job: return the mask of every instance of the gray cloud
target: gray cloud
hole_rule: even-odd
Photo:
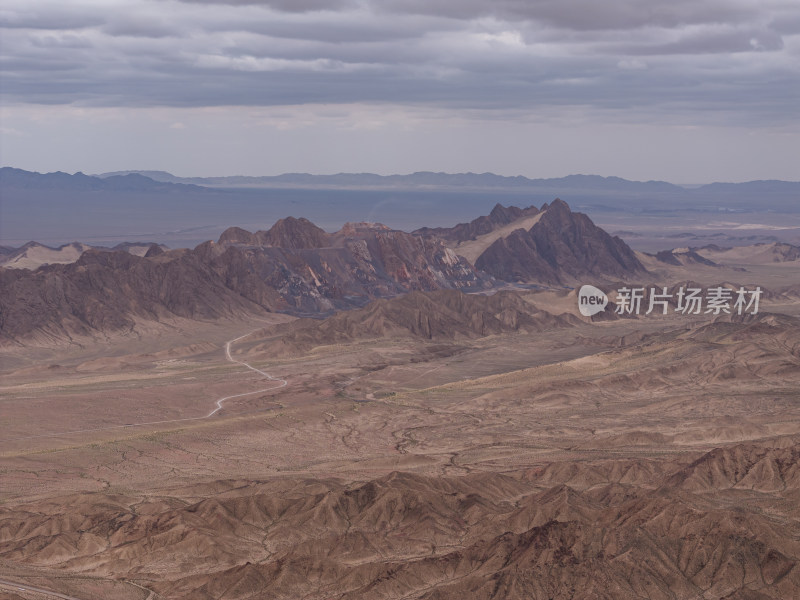
[[[148,16],[130,15],[126,15],[122,17],[112,17],[110,21],[103,25],[101,31],[110,36],[124,36],[154,38],[159,38],[174,37],[178,35],[179,29],[173,24],[168,23],[161,19]]]
[[[315,11],[334,11],[352,7],[358,5],[354,0],[178,0],[178,1],[189,4],[223,5],[236,6],[255,6],[264,7],[283,12],[299,13],[303,13]]]
[[[590,107],[645,114],[652,118],[708,121],[709,115],[735,123],[795,123],[800,68],[797,54],[800,6],[778,0],[658,0],[488,1],[402,0],[350,2],[272,0],[268,2],[180,0],[154,3],[141,0],[113,0],[105,10],[79,1],[66,10],[57,2],[33,11],[28,0],[8,0],[0,21],[3,77],[2,100],[15,103],[74,104],[93,106],[265,106],[317,103],[388,103],[525,113],[561,106]]]
[[[467,19],[489,16],[512,21],[522,19],[541,22],[564,29],[591,30],[622,30],[637,27],[672,27],[690,24],[748,21],[758,15],[757,3],[745,0],[606,0],[600,2],[593,0],[496,0],[492,1],[476,0],[389,0],[379,4],[383,9],[392,12],[447,16],[452,18]]]
[[[88,11],[73,12],[65,7],[51,9],[31,7],[29,3],[19,3],[18,7],[10,7],[0,12],[0,28],[7,29],[34,29],[57,30],[72,30],[93,27],[104,24],[104,20],[100,17],[93,15]]]
[[[723,29],[692,32],[681,35],[678,39],[665,43],[641,44],[630,44],[618,46],[618,51],[630,55],[680,55],[727,54],[760,51],[777,51],[783,49],[783,37],[776,32],[765,29],[737,29],[725,28]]]
[[[209,25],[209,32],[248,32],[262,37],[262,41],[268,41],[268,38],[280,38],[284,44],[286,39],[323,44],[348,45],[356,46],[367,43],[384,43],[400,40],[413,40],[444,31],[457,31],[463,28],[458,24],[445,20],[419,16],[388,19],[378,19],[373,16],[358,15],[351,18],[333,18],[314,15],[304,16],[302,20],[294,19],[245,19],[233,15],[223,18]]]
[[[94,45],[84,36],[72,33],[53,33],[49,32],[44,34],[33,35],[29,37],[31,45],[38,48],[55,49],[60,48],[75,49],[90,48]]]
[[[800,11],[795,11],[791,14],[781,15],[781,17],[773,21],[769,24],[771,30],[783,35],[800,34]]]

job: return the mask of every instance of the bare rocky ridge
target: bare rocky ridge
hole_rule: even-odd
[[[539,209],[496,206],[489,215],[448,229],[427,229],[411,234],[372,223],[350,223],[331,235],[304,218],[286,217],[267,230],[253,233],[233,226],[224,232],[217,243],[207,242],[191,250],[167,251],[157,247],[147,248],[140,259],[115,254],[101,258],[96,250],[85,254],[74,265],[50,265],[33,272],[0,275],[0,337],[19,341],[34,335],[46,340],[132,329],[140,319],[160,322],[173,316],[204,319],[261,311],[283,311],[299,315],[321,313],[360,306],[370,300],[409,292],[445,289],[478,290],[492,286],[492,280],[566,286],[591,277],[593,282],[633,279],[647,272],[626,244],[595,226],[586,215],[572,212],[564,202],[557,200]],[[477,257],[474,265],[456,253],[468,245]],[[528,224],[529,230],[515,228],[516,224]]]
[[[717,264],[703,256],[691,248],[679,248],[675,249],[661,251],[655,254],[655,258],[659,261],[676,266],[688,266],[694,264],[700,264],[708,266],[717,266]]]
[[[526,217],[533,216],[539,213],[539,209],[534,206],[522,209],[514,206],[506,207],[498,203],[488,215],[481,216],[468,223],[461,223],[449,228],[432,228],[424,227],[412,232],[419,235],[429,235],[441,238],[450,242],[461,242],[474,239],[481,235],[485,235],[503,226]]]
[[[207,242],[192,250],[150,251],[142,258],[125,252],[86,251],[74,264],[45,266],[36,271],[0,269],[0,337],[17,341],[35,335],[41,340],[132,329],[138,319],[161,321],[175,316],[199,319],[215,319],[236,314],[272,311],[316,313],[362,305],[370,299],[400,294],[414,290],[431,290],[451,288],[480,289],[487,285],[488,277],[480,274],[464,259],[456,256],[443,242],[373,225],[350,226],[331,236],[305,219],[281,219],[271,230],[254,234],[238,229],[227,230],[219,243]]]
[[[252,233],[237,227],[232,227],[224,231],[219,239],[219,244],[238,244],[258,246],[276,247],[288,249],[306,249],[327,247],[331,244],[331,236],[323,230],[304,218],[287,217],[276,222],[270,230]]]
[[[515,292],[501,291],[489,296],[464,294],[457,290],[440,290],[432,292],[413,292],[397,298],[376,300],[364,308],[339,313],[324,320],[304,319],[279,327],[283,332],[276,341],[254,348],[255,352],[278,356],[301,353],[316,346],[344,343],[366,339],[388,337],[393,339],[405,337],[423,341],[448,341],[514,332],[531,332],[562,327],[570,327],[581,321],[569,314],[557,316],[538,309]]]
[[[415,290],[458,289],[481,289],[487,285],[489,277],[477,273],[469,262],[458,257],[439,240],[425,239],[378,224],[346,224],[338,233],[328,234],[305,219],[282,219],[269,231],[249,235],[241,230],[225,232],[217,245],[207,243],[202,246],[208,260],[235,289],[257,290],[264,286],[277,291],[288,309],[303,313],[317,313],[335,309],[357,306],[370,299],[400,294]],[[242,294],[260,303],[249,291]]]
[[[202,263],[192,252],[177,252],[150,258],[139,257],[123,251],[109,252],[89,250],[73,264],[44,266],[35,271],[0,268],[0,335],[8,340],[24,339],[51,340],[64,339],[93,333],[131,330],[139,319],[159,321],[174,316],[196,319],[211,319],[254,311],[259,307],[225,286],[209,265]]]
[[[0,267],[35,270],[43,265],[52,264],[67,264],[75,262],[85,251],[93,249],[108,251],[125,251],[142,257],[153,246],[163,250],[167,248],[156,244],[138,243],[122,243],[112,248],[93,246],[77,242],[52,248],[36,242],[32,241],[18,248],[6,248],[4,252],[0,252]]]
[[[301,316],[320,315],[361,306],[374,299],[392,297],[414,291],[453,289],[476,291],[522,283],[562,287],[587,283],[602,284],[656,280],[659,268],[717,268],[709,255],[748,265],[757,261],[791,265],[797,249],[786,244],[733,248],[678,249],[652,256],[634,253],[621,239],[608,235],[584,214],[572,212],[564,202],[557,200],[541,209],[496,206],[489,215],[451,228],[427,229],[411,234],[374,223],[347,223],[340,231],[329,234],[306,219],[289,217],[277,221],[271,229],[254,233],[232,226],[215,242],[206,242],[191,250],[166,251],[163,247],[142,245],[123,248],[138,255],[133,258],[102,249],[113,257],[99,258],[100,249],[91,249],[72,265],[46,265],[35,271],[0,269],[0,340],[20,342],[37,338],[36,343],[133,330],[139,322],[163,323],[174,317],[211,320],[227,316],[279,311]],[[797,294],[789,287],[781,298],[791,302]],[[764,299],[779,299],[776,294],[763,287]],[[477,257],[474,265],[458,252]],[[728,266],[729,270],[746,273],[743,267]],[[189,292],[182,292],[172,282],[179,282]],[[639,258],[654,272],[647,272]]]
[[[648,476],[632,460],[597,461],[571,468],[571,484],[548,482],[552,474],[538,469],[440,478],[397,471],[368,481],[347,484],[334,479],[280,478],[263,481],[221,481],[182,492],[205,498],[188,503],[167,493],[154,498],[96,493],[61,497],[18,508],[0,508],[0,558],[92,575],[115,574],[136,579],[166,598],[192,600],[269,598],[413,599],[440,600],[460,598],[526,600],[532,598],[753,598],[786,599],[800,594],[800,545],[796,523],[800,486],[800,445],[781,446],[741,444],[705,453],[692,462],[662,464],[663,473]],[[590,484],[577,473],[593,471]],[[777,527],[778,519],[795,523],[789,527]],[[69,519],[63,516],[63,506],[72,506]]]
[[[744,264],[762,264],[771,262],[776,263],[788,262],[800,260],[800,247],[785,243],[757,243],[751,246],[723,248],[715,245],[709,245],[699,248],[691,248],[690,250],[695,252],[710,260],[723,261]]]
[[[597,226],[583,213],[573,213],[565,202],[557,199],[549,205],[542,206],[541,217],[529,230],[519,229],[491,244],[475,261],[475,267],[505,281],[539,282],[549,284],[569,284],[586,277],[627,279],[645,274],[646,270],[633,252],[620,238],[611,236]]]

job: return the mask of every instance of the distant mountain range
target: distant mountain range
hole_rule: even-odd
[[[104,176],[96,176],[86,175],[80,172],[71,175],[63,172],[55,172],[44,174],[3,166],[0,170],[0,188],[24,188],[31,189],[69,191],[92,191],[96,190],[109,191],[166,191],[189,188],[195,191],[201,190],[201,186],[180,182],[172,182],[152,178],[136,172],[129,172],[124,174]]]
[[[273,176],[181,177],[176,176],[164,171],[121,171],[98,174],[96,178],[109,179],[135,175],[144,176],[158,182],[178,184],[187,184],[210,187],[283,187],[362,188],[366,187],[449,188],[505,189],[576,190],[613,193],[652,194],[674,194],[692,196],[707,192],[728,193],[746,189],[751,192],[784,193],[800,193],[800,182],[765,180],[742,183],[713,183],[705,185],[686,187],[662,181],[632,181],[617,177],[578,174],[557,178],[541,178],[533,179],[522,176],[503,176],[490,173],[466,173],[418,172],[402,175],[380,175],[368,173],[342,173],[330,175],[314,175],[306,173],[290,173]]]
[[[455,221],[471,222],[479,215],[487,215],[495,204],[523,206],[537,205],[561,198],[640,250],[657,251],[674,246],[674,239],[684,237],[696,245],[779,241],[795,244],[800,240],[800,182],[760,181],[734,184],[716,183],[689,188],[658,181],[639,182],[613,177],[579,175],[550,179],[534,179],[484,174],[415,173],[407,175],[342,174],[332,175],[287,174],[271,177],[180,178],[161,171],[126,171],[92,176],[81,173],[36,173],[8,167],[0,168],[0,244],[18,247],[32,239],[54,247],[78,240],[96,246],[113,246],[122,242],[157,242],[173,247],[192,247],[219,234],[231,224],[254,231],[287,215],[310,218],[325,231],[337,231],[344,223],[362,221],[381,222],[400,230],[450,228]]]
[[[761,180],[739,183],[715,183],[686,187],[662,181],[632,181],[617,177],[577,174],[558,178],[532,179],[522,176],[503,176],[490,173],[465,173],[455,174],[428,172],[386,176],[367,173],[343,173],[331,175],[315,175],[303,173],[294,173],[270,176],[178,177],[164,171],[121,171],[90,175],[79,172],[71,175],[61,172],[43,174],[10,167],[1,167],[0,172],[0,188],[56,189],[63,191],[81,190],[130,191],[168,191],[177,189],[199,191],[204,188],[321,188],[325,189],[380,188],[436,189],[445,188],[458,188],[476,190],[532,190],[562,193],[571,191],[596,194],[670,196],[688,199],[723,194],[736,196],[743,193],[800,198],[800,181]]]

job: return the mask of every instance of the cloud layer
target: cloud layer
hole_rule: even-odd
[[[800,5],[794,0],[383,0],[75,0],[68,3],[50,0],[7,0],[0,12],[3,76],[2,99],[5,104],[70,104],[80,106],[274,106],[312,104],[387,103],[466,110],[533,113],[556,105],[629,113],[631,119],[664,119],[688,124],[709,121],[778,126],[797,122],[800,89]]]

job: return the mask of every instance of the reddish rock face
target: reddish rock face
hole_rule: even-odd
[[[567,204],[558,200],[545,207],[539,220],[527,231],[520,229],[494,242],[478,257],[475,267],[455,253],[441,237],[406,233],[373,223],[350,223],[331,235],[307,220],[290,217],[278,221],[270,230],[252,233],[241,228],[228,228],[216,243],[208,241],[192,250],[158,251],[157,247],[141,258],[125,252],[88,251],[74,264],[45,266],[35,271],[0,270],[0,337],[13,340],[33,335],[64,337],[133,328],[137,320],[160,320],[174,316],[209,320],[232,314],[262,311],[284,311],[299,315],[320,313],[364,305],[368,300],[416,291],[448,289],[476,290],[492,286],[491,279],[564,285],[583,277],[623,279],[646,272],[624,241],[608,235],[583,214],[571,212]],[[540,212],[533,207],[526,209],[498,205],[486,216],[443,232],[456,238],[489,232]]]
[[[285,311],[297,314],[316,313],[362,305],[368,300],[418,290],[432,290],[452,288],[479,288],[487,284],[488,276],[478,274],[467,260],[456,256],[441,242],[374,225],[352,226],[336,234],[328,234],[305,219],[286,218],[267,231],[252,233],[235,227],[224,231],[219,243],[207,242],[191,250],[178,250],[139,257],[123,252],[86,252],[75,264],[46,266],[37,270],[0,270],[0,336],[9,340],[41,335],[58,338],[134,328],[137,319],[160,320],[174,316],[209,319],[246,312]]]

